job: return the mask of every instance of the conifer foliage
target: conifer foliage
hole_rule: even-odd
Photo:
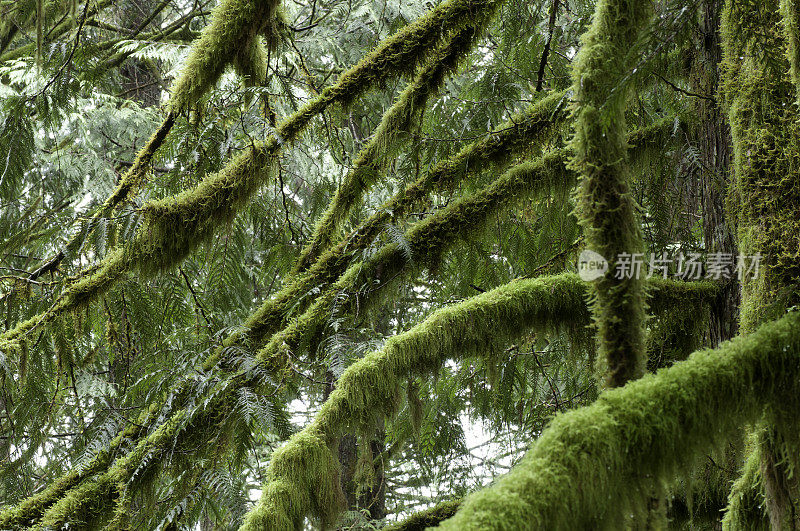
[[[800,529],[800,388],[800,121],[800,3],[796,0],[439,0],[310,0],[0,0],[0,529],[397,529]]]

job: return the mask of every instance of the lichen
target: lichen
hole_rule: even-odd
[[[491,486],[468,496],[455,516],[440,526],[443,530],[513,529],[521,521],[530,529],[617,529],[634,527],[646,517],[653,489],[667,486],[711,448],[737,436],[742,425],[759,419],[765,404],[797,404],[797,387],[800,375],[800,313],[794,311],[775,322],[767,323],[754,333],[722,344],[716,349],[696,352],[686,360],[618,388],[605,391],[594,404],[557,416],[536,441],[520,463]]]
[[[574,154],[570,167],[581,175],[576,212],[583,227],[589,248],[607,259],[613,272],[618,255],[641,252],[642,244],[639,226],[634,214],[635,206],[630,189],[626,155],[625,126],[625,110],[627,99],[627,85],[624,78],[633,67],[635,56],[633,52],[640,31],[651,18],[651,3],[635,0],[599,0],[596,6],[592,25],[585,35],[573,69],[575,100],[574,107],[575,131],[571,144]],[[644,374],[646,357],[644,338],[644,294],[641,280],[635,276],[620,279],[608,274],[595,282],[596,298],[593,305],[598,337],[598,372],[605,386],[615,387]]]

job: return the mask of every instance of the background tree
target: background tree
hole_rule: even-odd
[[[799,370],[797,202],[798,5],[792,0],[747,1],[521,0],[370,1],[184,0],[146,1],[0,0],[0,299],[2,306],[0,422],[0,528],[87,528],[416,529],[439,525],[455,529],[685,527],[794,529],[798,522],[796,401]],[[621,253],[674,258],[660,274],[615,279]],[[578,254],[588,248],[611,258],[611,272],[599,281],[585,282],[575,274]],[[760,273],[735,269],[739,255],[761,256]]]

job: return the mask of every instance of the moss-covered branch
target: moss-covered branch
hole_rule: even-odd
[[[182,409],[172,414],[166,422],[168,428],[157,428],[146,434],[146,429],[160,412],[158,408],[153,407],[136,422],[115,438],[107,449],[101,451],[81,470],[73,470],[46,488],[43,492],[0,514],[0,527],[16,528],[47,522],[71,522],[98,518],[127,492],[132,484],[134,474],[144,476],[160,463],[171,447],[181,447],[188,440],[195,449],[199,440],[206,440],[214,430],[209,429],[221,418],[228,418],[236,400],[236,390],[243,387],[258,388],[258,378],[246,373],[238,373],[218,385],[206,399],[204,407],[190,412]],[[707,309],[716,292],[715,285],[705,282],[686,283],[652,279],[651,306],[659,310],[673,306]],[[584,302],[589,287],[573,274],[560,275],[564,286],[572,286],[576,302],[567,324],[577,330],[589,324],[589,313]],[[131,453],[120,453],[120,447],[131,440],[137,450]],[[186,389],[182,387],[175,393],[180,394]],[[164,444],[169,439],[170,445]]]
[[[181,74],[175,82],[171,91],[170,112],[180,112],[194,103],[217,82],[228,65],[236,65],[240,71],[257,70],[265,67],[248,67],[252,59],[265,59],[258,36],[263,35],[273,48],[278,38],[277,12],[279,8],[280,0],[222,0],[213,10],[211,23],[203,29],[200,37],[194,45]]]
[[[107,469],[120,452],[124,444],[131,440],[135,440],[145,433],[146,428],[160,415],[160,408],[154,404],[140,415],[136,422],[130,424],[116,435],[106,448],[100,450],[86,463],[80,467],[73,468],[64,475],[60,477],[39,492],[27,498],[15,506],[6,509],[0,512],[0,529],[18,529],[28,527],[40,519],[46,510],[59,500],[63,498],[66,492],[78,485],[86,479]]]
[[[262,497],[255,509],[247,516],[243,529],[252,530],[281,529],[302,529],[303,518],[310,515],[330,523],[338,513],[337,496],[339,491],[337,459],[330,450],[342,431],[365,432],[379,417],[393,413],[402,380],[418,374],[426,374],[435,370],[447,359],[458,358],[504,344],[532,327],[543,331],[564,326],[581,319],[581,309],[585,309],[581,282],[574,274],[560,277],[517,281],[464,302],[441,309],[408,332],[391,338],[381,350],[367,355],[347,369],[337,382],[337,387],[310,426],[295,436],[272,456]]]
[[[497,209],[509,207],[514,201],[540,194],[570,190],[576,182],[576,175],[566,168],[568,153],[565,149],[546,154],[537,161],[520,163],[510,169],[485,188],[469,196],[461,198],[440,211],[413,225],[405,235],[405,248],[392,244],[384,246],[366,261],[351,264],[338,280],[317,297],[305,311],[279,332],[274,334],[267,345],[259,353],[260,358],[278,366],[287,362],[290,349],[303,337],[308,337],[327,317],[330,305],[339,292],[356,292],[356,287],[371,282],[379,276],[381,280],[394,278],[407,264],[406,254],[410,248],[415,267],[422,267],[435,261],[458,240],[480,229]],[[670,120],[662,120],[646,130],[630,136],[638,145],[647,146],[653,138],[661,138],[674,122]]]
[[[45,511],[42,517],[31,529],[62,529],[66,524],[83,525],[108,515],[107,509],[127,488],[128,483],[137,472],[141,473],[140,465],[144,459],[154,452],[162,452],[173,445],[176,433],[183,427],[187,410],[179,410],[147,437],[140,440],[134,449],[123,457],[116,460],[112,466],[96,477],[90,478],[68,491],[53,505]]]
[[[430,527],[434,527],[444,520],[453,516],[461,504],[461,499],[442,502],[429,509],[418,512],[412,515],[401,522],[383,528],[384,531],[424,531]]]
[[[309,515],[329,520],[338,510],[333,504],[320,513],[320,501],[314,498],[317,485],[324,484],[325,500],[334,503],[338,487],[337,462],[329,449],[343,431],[364,433],[380,418],[394,413],[400,383],[407,378],[434,373],[446,360],[459,359],[506,344],[532,329],[545,334],[559,329],[580,330],[589,323],[589,314],[585,301],[588,286],[572,273],[558,276],[519,280],[455,305],[443,308],[407,332],[391,338],[382,349],[366,356],[347,369],[337,382],[337,387],[312,423],[272,456],[266,485],[260,503],[246,521],[245,529],[299,529],[304,516]],[[683,302],[694,301],[699,304],[716,290],[708,283],[694,283],[677,286],[675,282],[658,281],[654,291]]]
[[[448,74],[454,72],[474,45],[483,28],[502,2],[498,0],[486,2],[486,8],[468,26],[453,34],[445,45],[422,66],[414,78],[400,94],[395,102],[384,114],[373,134],[354,160],[352,169],[348,172],[316,226],[310,241],[302,250],[297,260],[296,270],[304,270],[329,246],[353,209],[384,172],[392,155],[401,146],[397,139],[408,131],[414,116],[425,107],[427,100],[441,88]]]
[[[626,85],[623,79],[633,67],[635,57],[632,51],[641,29],[650,19],[652,4],[636,0],[599,0],[596,6],[592,26],[585,35],[573,70],[575,97],[575,133],[571,144],[574,151],[571,167],[580,174],[577,211],[589,248],[607,259],[613,273],[617,258],[620,254],[641,252],[641,234],[634,212],[635,208],[627,173],[625,128]],[[593,307],[598,331],[599,350],[598,355],[599,373],[606,386],[615,387],[644,374],[645,365],[643,287],[637,275],[617,279],[612,273],[596,280],[596,300]]]
[[[646,514],[653,492],[674,481],[711,447],[722,444],[737,434],[743,424],[756,421],[767,404],[786,403],[796,405],[800,378],[800,313],[796,312],[761,327],[757,332],[720,345],[717,349],[697,352],[687,360],[618,388],[605,391],[593,405],[557,416],[518,465],[490,487],[469,496],[455,516],[440,526],[444,530],[470,530],[513,529],[521,521],[530,529],[618,529],[635,527]]]

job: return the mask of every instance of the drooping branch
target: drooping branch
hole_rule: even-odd
[[[151,469],[159,464],[170,448],[180,447],[188,440],[195,449],[201,440],[206,440],[213,432],[210,428],[216,419],[228,417],[236,403],[237,391],[243,388],[259,389],[260,384],[259,371],[250,369],[239,373],[219,383],[204,399],[204,407],[190,411],[181,409],[169,416],[165,422],[168,428],[158,427],[145,434],[145,428],[150,425],[159,410],[155,407],[114,440],[109,448],[100,452],[90,463],[79,471],[72,471],[40,493],[0,515],[0,525],[19,527],[44,522],[65,522],[97,517],[133,487],[134,475],[146,476]],[[652,307],[658,309],[658,316],[669,307],[693,308],[692,317],[700,322],[716,292],[716,285],[706,282],[676,282],[665,280],[651,279]],[[582,329],[589,324],[589,311],[585,304],[588,286],[575,275],[565,274],[555,278],[562,286],[571,286],[573,291],[569,296],[576,300],[568,321],[562,321],[574,330]],[[114,462],[115,454],[126,440],[132,440],[137,451],[122,455]],[[553,305],[547,304],[539,310],[546,313],[553,310]],[[266,370],[272,375],[276,371],[267,366]],[[182,386],[176,393],[181,394],[186,389]]]
[[[613,272],[619,255],[641,252],[642,247],[640,229],[634,214],[635,206],[630,190],[626,159],[625,124],[625,110],[627,95],[625,75],[634,68],[637,58],[632,52],[640,31],[650,18],[652,3],[635,0],[599,0],[596,6],[592,26],[585,35],[573,70],[575,97],[575,133],[571,143],[574,153],[570,166],[580,174],[577,211],[589,248],[607,259]],[[598,355],[599,373],[606,386],[615,387],[643,375],[645,366],[643,287],[638,275],[623,276],[607,275],[595,281],[597,297],[593,307],[598,333],[599,350]]]
[[[687,360],[618,388],[605,391],[594,404],[556,417],[517,466],[491,486],[467,497],[458,513],[439,527],[445,530],[485,530],[514,528],[514,522],[526,522],[529,529],[624,528],[632,526],[647,513],[653,491],[675,480],[709,449],[734,437],[742,425],[758,420],[765,405],[783,403],[796,405],[800,372],[800,313],[794,311],[777,321],[766,324],[756,332],[722,344],[716,349],[697,352]]]
[[[182,71],[171,91],[170,112],[178,113],[193,104],[217,82],[227,66],[233,64],[248,64],[248,58],[263,60],[265,54],[253,52],[254,48],[260,48],[259,35],[263,35],[270,47],[274,48],[278,40],[277,18],[280,0],[223,0],[214,9],[212,15],[212,23],[205,27],[187,59]]]
[[[227,0],[217,6],[212,15],[212,20],[195,44],[187,61],[187,66],[176,81],[165,119],[141,150],[114,190],[99,209],[85,222],[89,231],[103,218],[112,214],[114,210],[144,183],[149,166],[157,150],[161,147],[174,124],[178,112],[204,94],[218,79],[226,66],[233,63],[242,74],[251,74],[263,71],[262,80],[266,73],[266,59],[261,45],[257,38],[259,34],[265,35],[272,48],[276,45],[275,19],[278,0],[271,0],[267,3],[244,0]],[[61,250],[36,271],[44,271],[63,260],[66,251]],[[79,230],[64,249],[68,249],[85,232]],[[232,52],[231,42],[246,43]],[[162,2],[159,7],[163,9],[168,2]],[[146,20],[156,15],[154,11]]]

